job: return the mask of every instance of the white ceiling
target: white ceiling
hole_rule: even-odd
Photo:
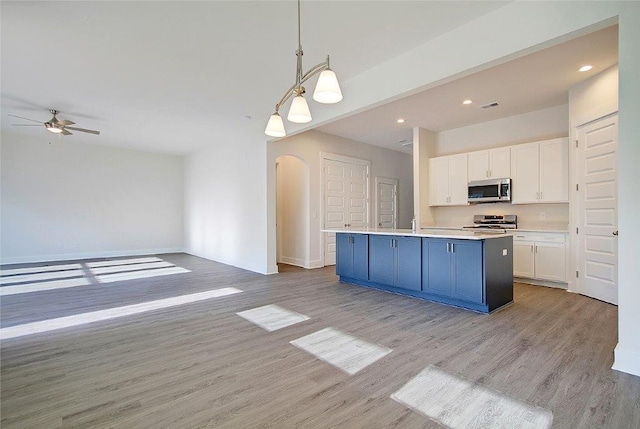
[[[443,131],[568,103],[568,89],[580,82],[617,63],[618,53],[618,40],[617,25],[537,52],[431,89],[337,121],[317,128],[321,131],[395,150],[412,153],[411,147],[402,147],[402,141],[412,142],[412,127],[420,127],[436,131]],[[585,73],[576,72],[584,64],[592,64],[594,69]],[[485,110],[479,107],[492,102],[499,102],[499,107]],[[466,98],[475,102],[470,105],[461,105]],[[405,122],[401,124],[396,123],[398,118],[405,118]]]
[[[8,113],[44,121],[50,118],[49,107],[63,111],[59,118],[74,120],[78,127],[102,130],[100,137],[79,133],[64,138],[81,142],[174,153],[187,153],[212,144],[228,144],[228,139],[246,126],[263,129],[276,103],[295,78],[296,20],[296,3],[291,1],[169,2],[47,2],[1,1],[1,102],[3,131],[50,140],[51,134],[39,127],[8,127],[21,121],[8,117]],[[302,39],[305,69],[323,60],[327,53],[332,56],[332,67],[343,81],[507,3],[503,1],[482,2],[416,1],[302,1]],[[336,125],[336,132],[350,133],[357,125]],[[356,137],[366,141],[366,135]]]

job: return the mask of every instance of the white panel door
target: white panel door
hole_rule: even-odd
[[[537,203],[539,190],[539,143],[526,144],[513,146],[511,150],[512,203]]]
[[[347,223],[349,227],[363,227],[367,226],[367,212],[368,190],[368,166],[364,165],[348,164],[349,174],[349,180],[347,200],[348,202]]]
[[[326,160],[324,171],[324,192],[325,196],[324,205],[324,228],[343,228],[347,221],[347,212],[346,191],[348,184],[347,176],[350,172],[347,164],[336,161]],[[325,233],[325,265],[334,265],[336,258],[336,237],[335,233]]]
[[[324,228],[367,227],[368,215],[368,165],[356,164],[330,159],[324,159],[324,178]],[[325,233],[324,247],[325,265],[336,265],[336,238],[335,233]]]
[[[590,123],[578,129],[578,138],[579,144],[577,152],[578,202],[579,215],[578,228],[578,246],[577,265],[579,273],[577,281],[577,292],[616,305],[618,301],[617,276],[617,165],[616,160],[618,129],[618,116],[614,115]]]
[[[540,161],[540,173],[539,198],[540,202],[568,202],[568,139],[565,138],[541,142],[539,151]]]
[[[383,228],[397,228],[397,191],[398,181],[394,179],[376,178],[376,226]]]

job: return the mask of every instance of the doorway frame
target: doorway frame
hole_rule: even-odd
[[[619,115],[619,109],[602,108],[598,107],[571,122],[570,133],[570,169],[571,173],[570,178],[570,194],[569,203],[570,207],[569,240],[570,252],[571,256],[568,261],[570,265],[568,272],[568,291],[581,294],[580,281],[581,277],[576,278],[575,274],[583,263],[580,259],[580,249],[579,242],[576,231],[580,224],[581,215],[580,210],[582,207],[578,199],[577,188],[579,181],[578,173],[581,171],[578,167],[578,150],[580,149],[576,146],[581,128],[597,121],[602,120],[615,115]],[[619,279],[616,285],[619,293]],[[617,253],[615,258],[619,259]]]
[[[393,198],[394,202],[393,219],[393,227],[394,229],[398,227],[398,194],[399,180],[391,178],[381,177],[375,176],[375,218],[374,222],[377,227],[379,227],[379,184],[388,184],[394,186],[394,193]]]

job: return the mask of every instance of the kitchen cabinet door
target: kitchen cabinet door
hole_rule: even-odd
[[[468,205],[468,191],[467,168],[467,153],[457,155],[449,156],[449,205]]]
[[[451,294],[451,285],[452,279],[451,264],[448,241],[443,239],[422,239],[422,259],[423,263],[422,284],[423,291],[449,297]]]
[[[550,243],[539,243],[535,245],[535,277],[539,279],[562,282],[566,282],[566,265],[565,260],[566,252],[564,244]]]
[[[395,284],[397,287],[419,291],[421,290],[421,239],[417,237],[398,237],[396,240],[396,279]]]
[[[369,272],[370,280],[374,282],[392,286],[394,285],[395,271],[395,257],[394,238],[390,236],[374,235],[370,235],[370,249]]]
[[[534,242],[522,242],[514,240],[513,247],[513,261],[514,277],[533,278],[535,277],[534,268]]]
[[[449,164],[448,157],[429,158],[429,203],[433,206],[447,205],[449,197]]]
[[[369,274],[369,236],[365,234],[351,234],[352,238],[353,266],[353,278],[364,280],[368,280]]]
[[[512,188],[511,193],[512,199],[512,203],[537,203],[539,194],[539,143],[518,145],[511,148],[511,166]]]
[[[468,153],[468,181],[472,181],[485,180],[493,178],[511,178],[511,167],[510,163],[511,155],[511,151],[510,147],[472,152]]]
[[[506,148],[493,149],[489,151],[489,178],[511,178],[511,151],[510,147],[504,147]]]
[[[478,241],[462,240],[457,240],[450,243],[450,248],[452,276],[452,297],[463,300],[476,303],[484,303],[483,289],[483,268],[482,243]]]
[[[539,202],[568,202],[568,139],[555,139],[541,142],[539,151],[540,155],[540,167]]]
[[[470,152],[468,155],[468,181],[472,181],[487,180],[489,176],[489,171],[490,155],[488,150],[486,151],[482,151]]]
[[[336,275],[342,276],[351,277],[353,272],[352,251],[350,239],[350,234],[338,233],[336,235]]]
[[[357,279],[368,280],[368,235],[364,234],[356,234],[336,233],[336,274],[340,276]]]

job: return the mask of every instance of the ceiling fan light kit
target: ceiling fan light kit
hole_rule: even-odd
[[[296,52],[297,59],[296,80],[295,84],[290,87],[275,107],[275,111],[271,116],[265,130],[266,135],[274,137],[285,137],[286,133],[282,119],[279,113],[280,108],[293,96],[293,98],[287,118],[289,121],[297,123],[306,123],[312,120],[311,114],[306,99],[304,98],[305,90],[302,84],[317,74],[320,74],[313,96],[314,101],[326,104],[331,104],[336,103],[342,100],[342,94],[336,74],[330,68],[329,55],[324,62],[318,64],[303,74],[302,61],[303,50],[301,45],[300,14],[300,0],[298,0],[298,48]]]
[[[62,120],[58,119],[56,115],[61,112],[54,109],[49,109],[49,111],[53,116],[48,122],[42,122],[28,118],[18,116],[9,114],[9,116],[34,122],[44,125],[47,130],[53,133],[65,135],[72,135],[74,134],[67,130],[70,130],[99,135],[99,131],[74,127],[69,126],[76,123],[72,121],[63,119]],[[11,124],[17,126],[25,126],[25,124]],[[30,124],[26,126],[36,126]]]

